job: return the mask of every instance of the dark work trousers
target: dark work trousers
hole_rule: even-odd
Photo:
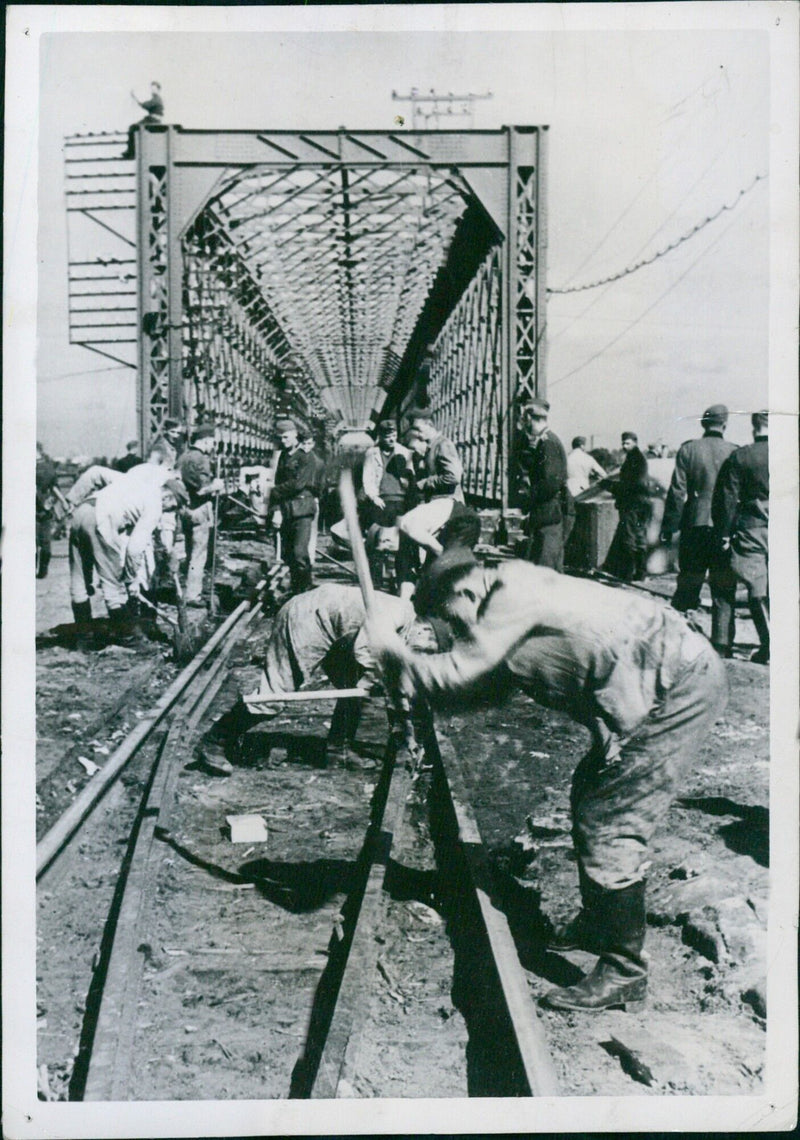
[[[726,706],[727,682],[723,664],[707,643],[697,658],[684,666],[643,723],[632,736],[618,741],[618,749],[609,752],[595,746],[580,762],[573,776],[571,796],[573,835],[579,867],[594,882],[608,890],[619,890],[643,879],[648,858],[648,842],[663,819],[675,795],[689,784],[703,738]]]
[[[357,634],[353,634],[336,642],[327,653],[321,666],[335,688],[354,688],[364,671],[353,655],[353,647]],[[332,717],[328,737],[328,743],[335,748],[354,743],[361,717],[362,703],[360,699],[337,699]]]
[[[375,551],[376,533],[372,531],[372,527],[390,528],[396,526],[397,520],[405,511],[405,497],[386,497],[384,501],[384,508],[378,508],[374,503],[369,502],[365,520],[369,528],[366,538],[367,553],[373,578],[377,582],[382,581],[384,561],[381,556]],[[395,571],[395,580],[399,580],[414,581],[416,574],[409,574],[407,549],[402,556],[399,551],[394,557]],[[400,574],[401,567],[406,574],[405,579],[401,579]]]
[[[36,516],[36,577],[41,579],[46,578],[51,557],[53,520],[52,514],[48,512]]]
[[[676,590],[671,603],[673,608],[682,612],[699,608],[702,585],[708,572],[712,601],[712,626],[711,641],[718,648],[730,648],[734,640],[736,577],[730,567],[730,558],[719,551],[715,540],[713,527],[691,527],[681,532],[679,543],[679,569]]]
[[[310,556],[310,542],[313,516],[294,519],[284,519],[280,529],[283,558],[290,570],[290,587],[293,594],[304,592],[312,587],[312,574]]]
[[[554,524],[537,527],[531,533],[526,544],[525,559],[537,565],[553,569],[563,573],[564,539],[564,525],[562,521]]]
[[[635,503],[631,505],[619,508],[619,521],[604,566],[606,571],[626,581],[640,579],[645,576],[647,557],[647,530],[650,514],[649,503]]]

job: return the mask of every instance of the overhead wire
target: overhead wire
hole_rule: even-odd
[[[657,307],[666,296],[674,290],[689,273],[722,239],[745,215],[740,213],[736,215],[717,237],[713,239],[678,277],[638,316],[610,341],[580,364],[548,385],[549,391],[582,370],[605,353],[610,348],[625,336],[653,310]]]
[[[725,203],[714,213],[708,216],[680,237],[652,255],[606,278],[576,286],[546,290],[550,294],[557,294],[561,295],[585,291],[618,281],[657,261],[689,240],[724,213],[734,210],[739,203],[755,186],[758,182],[766,179],[767,175],[757,174],[749,185],[739,191],[735,200],[730,204]]]

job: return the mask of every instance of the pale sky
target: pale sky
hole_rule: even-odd
[[[476,103],[476,128],[549,123],[549,240],[547,280],[551,289],[603,279],[673,243],[769,172],[769,58],[766,32],[698,31],[375,32],[113,33],[50,34],[42,38],[40,118],[40,254],[38,431],[52,454],[118,451],[136,433],[134,374],[120,369],[106,371],[104,358],[67,344],[64,188],[61,140],[68,133],[123,129],[137,116],[129,91],[146,98],[153,77],[162,82],[167,121],[189,128],[394,129],[394,116],[411,108],[392,101],[391,90],[492,91],[493,99]],[[549,299],[547,376],[553,427],[566,442],[576,433],[593,436],[596,445],[616,446],[621,429],[636,429],[642,442],[661,440],[674,446],[697,433],[696,419],[710,402],[749,411],[767,404],[769,183],[767,177],[679,249],[611,286]],[[733,416],[728,435],[738,443],[749,439],[749,419]]]

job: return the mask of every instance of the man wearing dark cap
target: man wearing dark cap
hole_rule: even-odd
[[[525,550],[525,558],[537,565],[563,571],[565,524],[569,525],[568,517],[571,498],[566,488],[567,474],[566,454],[561,441],[548,427],[550,404],[545,400],[537,398],[522,406],[518,431],[518,449],[517,458],[519,503],[527,514],[525,532],[528,539]]]
[[[187,605],[201,606],[205,569],[214,517],[213,496],[224,491],[224,483],[213,474],[210,457],[216,449],[215,426],[211,423],[201,423],[193,429],[191,446],[180,456],[177,466],[178,472],[186,487],[189,498],[188,504],[181,513],[181,521],[188,564],[184,597]],[[176,556],[173,554],[173,569],[177,569]]]
[[[708,408],[700,419],[704,433],[701,438],[684,442],[677,452],[672,480],[666,502],[661,529],[661,542],[668,546],[676,532],[680,532],[678,556],[679,568],[676,590],[672,600],[673,607],[683,613],[698,609],[703,582],[708,574],[712,600],[712,624],[711,641],[722,656],[730,656],[733,634],[735,585],[715,540],[711,511],[713,491],[722,465],[737,448],[723,438],[728,418],[728,408],[718,403]]]
[[[138,440],[132,440],[127,443],[125,456],[115,461],[114,466],[116,470],[125,473],[133,467],[142,463],[142,459],[138,453]]]
[[[619,516],[619,522],[604,565],[608,572],[626,581],[642,580],[646,575],[647,550],[647,530],[651,513],[651,507],[647,460],[638,446],[638,437],[633,431],[622,432],[621,441],[625,457],[612,491]]]
[[[271,493],[271,505],[278,508],[274,517],[280,528],[283,557],[290,570],[290,587],[293,594],[301,593],[313,586],[310,556],[310,539],[316,504],[314,493],[315,481],[314,465],[299,441],[298,426],[292,418],[284,417],[276,421],[275,429],[282,449],[277,463],[274,486]]]
[[[770,659],[768,523],[769,519],[769,471],[768,414],[766,410],[752,414],[751,420],[754,442],[734,451],[721,467],[712,499],[712,517],[716,538],[722,558],[730,560],[730,573],[747,586],[750,611],[761,645],[750,660],[767,665]]]
[[[408,694],[417,686],[436,700],[473,691],[499,699],[515,685],[542,705],[565,712],[591,732],[592,747],[574,771],[571,799],[573,831],[583,909],[569,925],[554,933],[552,949],[590,949],[600,956],[594,970],[575,985],[551,991],[544,1000],[554,1009],[591,1012],[641,1002],[647,986],[645,874],[649,861],[648,843],[695,760],[701,741],[724,707],[727,692],[724,667],[708,642],[662,601],[563,575],[516,560],[485,569],[464,549],[447,551],[433,563],[417,594],[417,608],[448,621],[457,639],[451,651],[426,657],[414,654],[377,618],[366,626],[372,648]]]

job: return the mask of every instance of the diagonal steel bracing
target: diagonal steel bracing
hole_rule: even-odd
[[[544,268],[543,131],[537,127],[478,132],[207,132],[152,126],[137,131],[138,296],[140,399],[143,434],[152,435],[169,412],[193,419],[210,412],[219,421],[224,451],[233,459],[256,459],[268,452],[275,414],[285,409],[328,426],[361,427],[417,398],[429,398],[439,425],[463,445],[468,493],[480,501],[508,502],[507,469],[513,446],[513,408],[520,397],[543,392]]]

